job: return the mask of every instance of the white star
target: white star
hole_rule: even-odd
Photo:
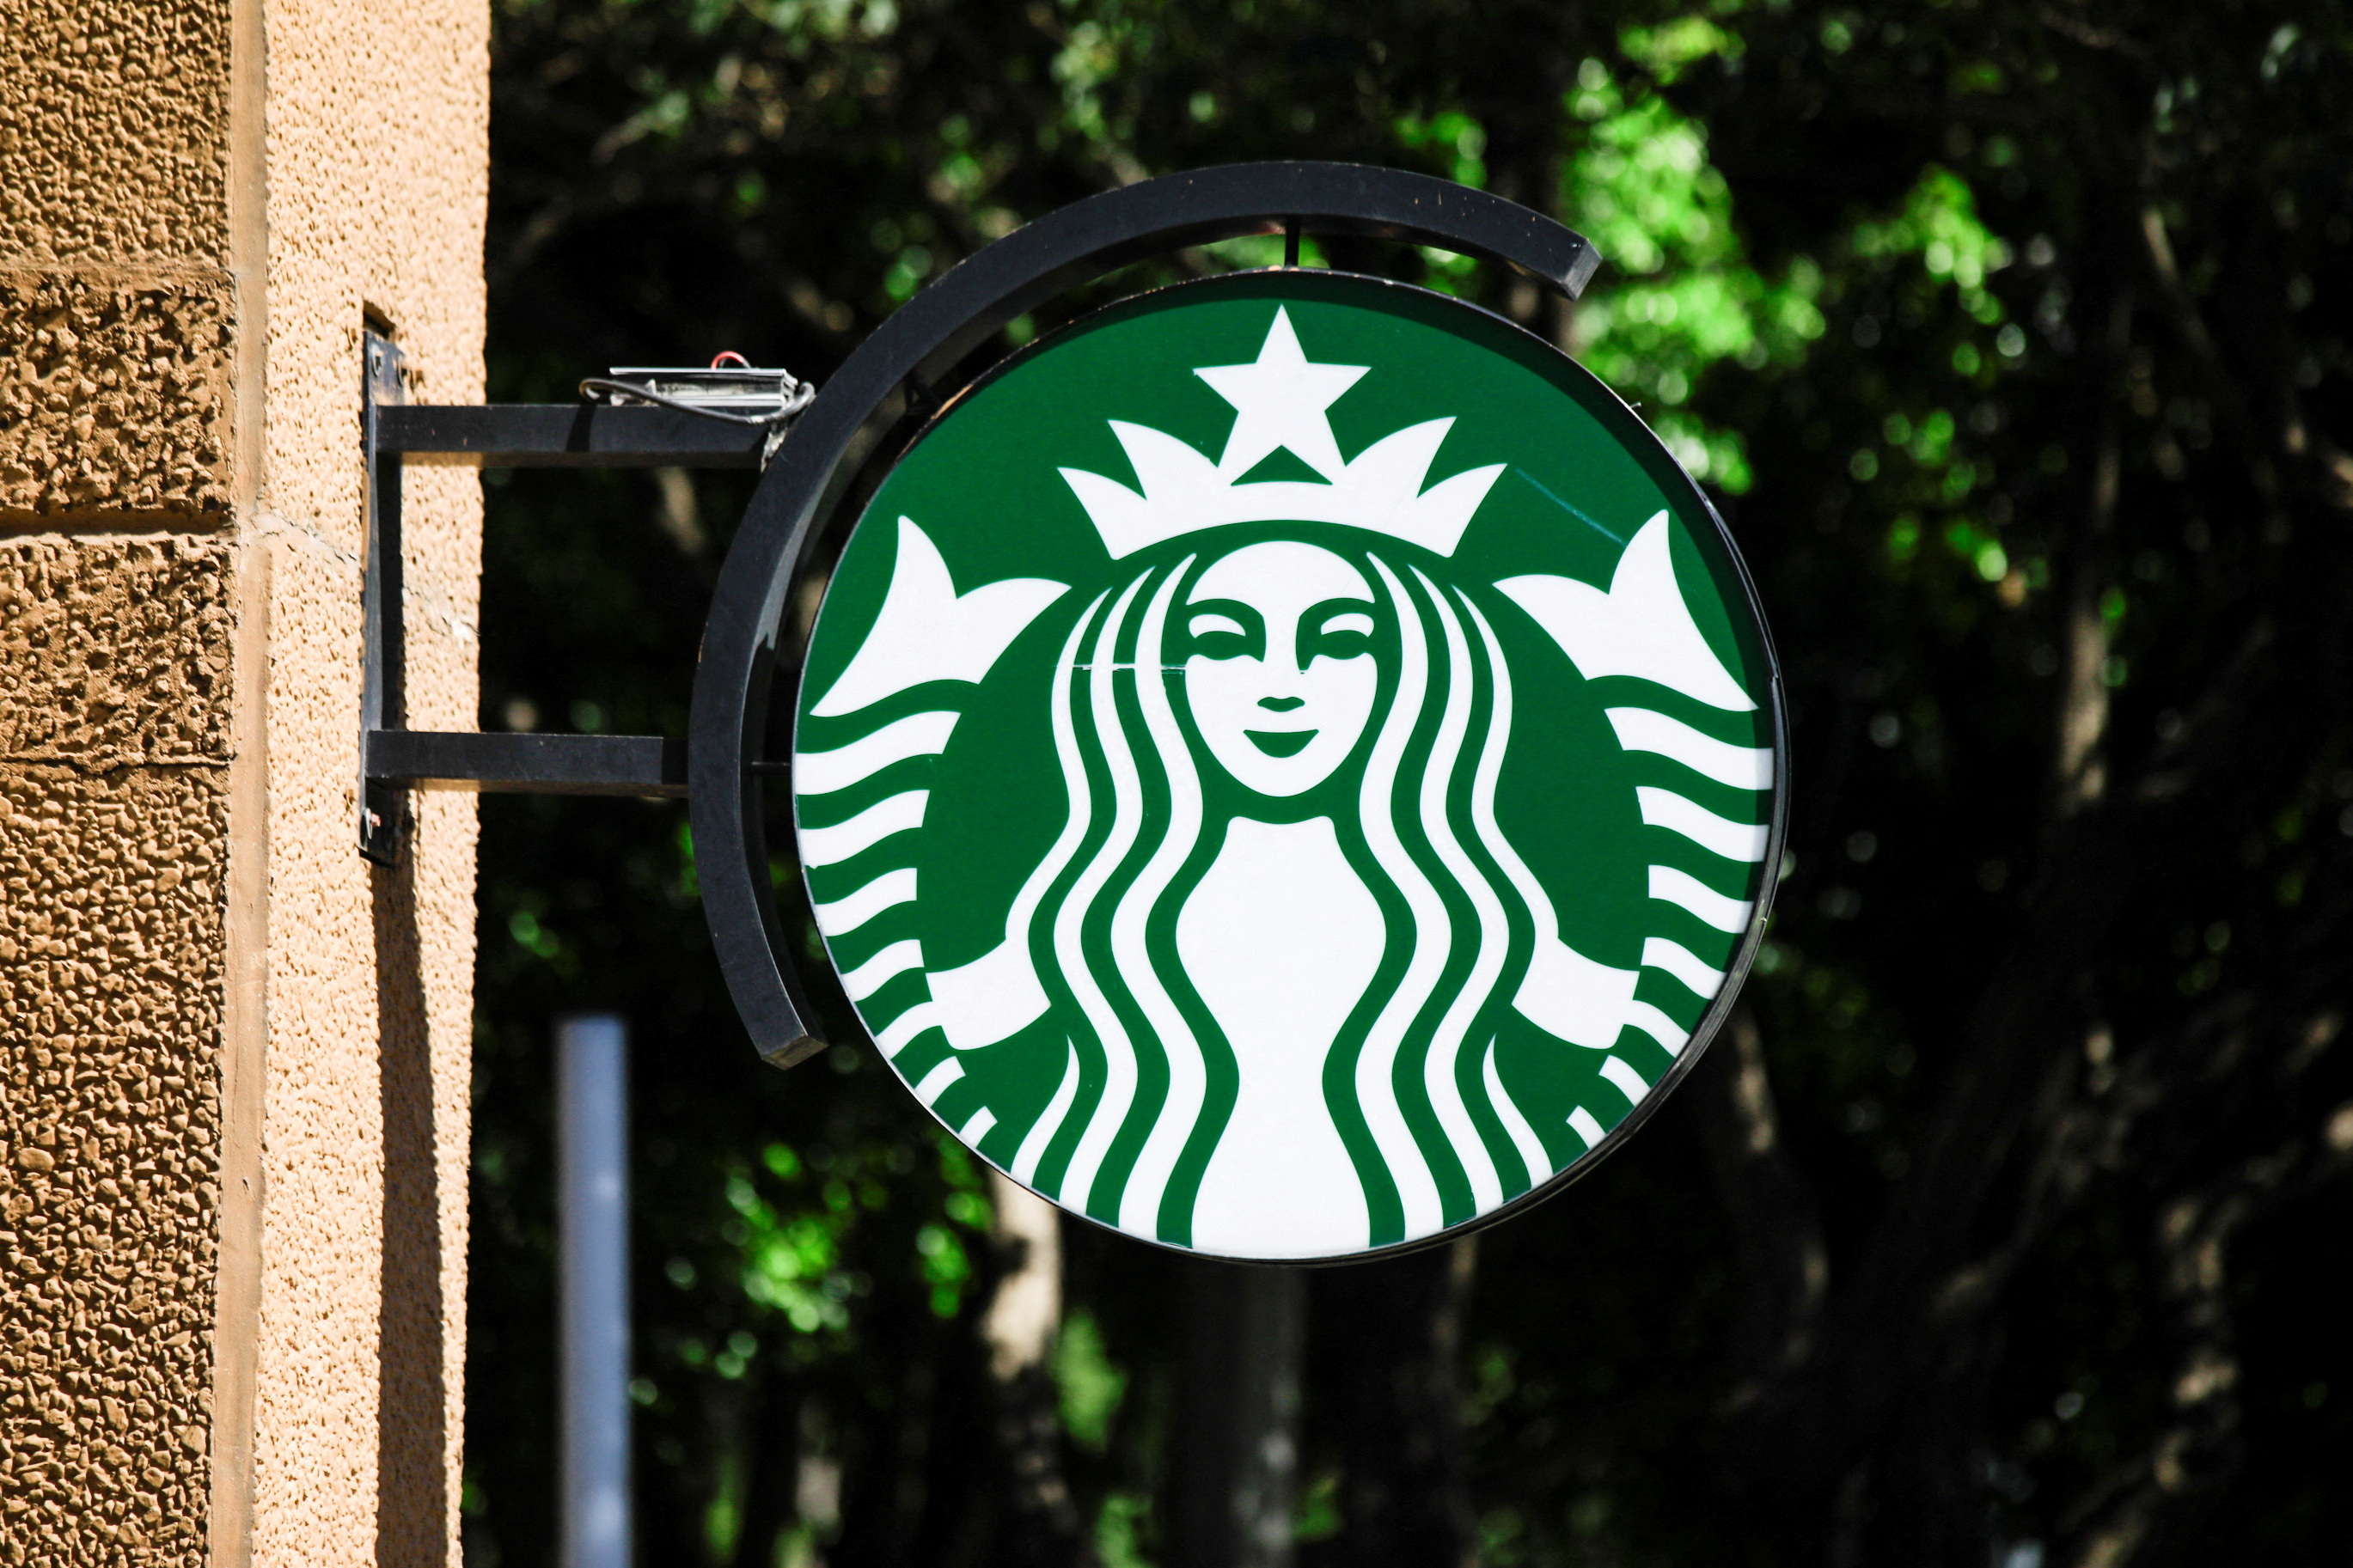
[[[1329,406],[1366,372],[1366,366],[1312,363],[1305,359],[1285,309],[1280,308],[1255,363],[1198,368],[1195,373],[1238,411],[1236,422],[1218,467],[1219,475],[1230,482],[1279,447],[1287,448],[1328,479],[1336,480],[1345,467],[1325,416]]]

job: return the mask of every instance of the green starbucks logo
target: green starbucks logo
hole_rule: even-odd
[[[792,773],[801,859],[818,923],[849,999],[894,1068],[965,1142],[1045,1196],[1135,1236],[1217,1255],[1266,1258],[1335,1257],[1425,1237],[1486,1215],[1572,1166],[1667,1080],[1745,956],[1763,892],[1776,783],[1770,661],[1736,562],[1691,482],[1627,411],[1572,363],[1493,317],[1428,292],[1324,272],[1240,275],[1132,300],[1034,346],[950,406],[887,476],[844,548],[808,646]]]

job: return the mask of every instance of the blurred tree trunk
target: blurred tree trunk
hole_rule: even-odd
[[[1745,1006],[1736,1011],[1687,1086],[1710,1166],[1735,1231],[1741,1295],[1736,1316],[1734,1407],[1747,1407],[1772,1379],[1802,1363],[1814,1350],[1830,1273],[1818,1199],[1788,1157],[1765,1057],[1763,1039],[1753,1012]]]
[[[909,1347],[890,1372],[882,1398],[870,1398],[840,1413],[844,1423],[839,1536],[827,1556],[828,1568],[892,1568],[913,1560],[929,1509],[930,1459],[936,1419],[941,1365],[930,1351],[937,1339],[929,1331],[927,1303],[886,1298],[880,1301],[869,1331],[883,1342]]]
[[[1466,1485],[1459,1367],[1463,1316],[1476,1267],[1476,1239],[1469,1238],[1409,1256],[1330,1272],[1318,1278],[1314,1318],[1322,1385],[1335,1394],[1325,1420],[1342,1471],[1340,1493],[1341,1534],[1312,1560],[1355,1568],[1452,1568],[1472,1562],[1471,1518]]]
[[[1286,1568],[1293,1562],[1303,1352],[1306,1310],[1306,1278],[1297,1269],[1191,1261],[1185,1267],[1183,1293],[1185,1351],[1170,1479],[1168,1520],[1170,1568]]]
[[[1062,1468],[1057,1391],[1049,1357],[1063,1308],[1058,1210],[994,1169],[989,1172],[998,1276],[996,1290],[982,1323],[992,1382],[997,1437],[1008,1473],[997,1549],[988,1560],[1006,1568],[1054,1568],[1088,1560],[1073,1500]]]
[[[732,1558],[732,1568],[769,1568],[776,1557],[778,1535],[798,1517],[803,1406],[790,1390],[763,1384],[754,1398],[744,1461],[746,1474],[743,1520]]]

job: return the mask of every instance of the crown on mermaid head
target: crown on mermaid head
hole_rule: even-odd
[[[1183,534],[1234,524],[1285,521],[1334,523],[1377,531],[1450,556],[1504,464],[1466,470],[1423,489],[1430,468],[1454,419],[1442,417],[1397,430],[1344,463],[1330,428],[1327,410],[1368,368],[1307,362],[1284,309],[1279,308],[1259,357],[1252,364],[1202,367],[1195,372],[1238,411],[1224,452],[1214,463],[1189,444],[1156,429],[1116,420],[1108,421],[1134,469],[1140,491],[1092,471],[1060,469],[1114,560]],[[1238,481],[1278,447],[1292,451],[1324,479]]]

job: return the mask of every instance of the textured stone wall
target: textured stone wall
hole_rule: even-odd
[[[218,539],[172,537],[150,540],[0,537],[0,756],[11,763],[71,763],[91,771],[156,763],[226,766],[229,757],[227,696],[231,673],[230,560],[227,545]]]
[[[200,1561],[210,1478],[206,1465],[211,1402],[224,853],[227,837],[227,552],[224,541],[0,540],[0,1548],[15,1562],[100,1563],[144,1546],[146,1561]]]
[[[364,474],[355,442],[362,321],[390,324],[421,399],[480,398],[488,21],[485,0],[0,0],[0,1563],[421,1563],[454,1561],[460,1453],[473,821],[470,798],[430,797],[404,868],[372,869],[354,849]],[[412,722],[472,727],[480,494],[470,470],[420,468],[406,486]]]
[[[46,271],[0,275],[0,519],[61,519],[93,512],[118,521],[126,511],[178,522],[216,523],[228,505],[226,475],[233,304],[226,280],[187,278],[129,281]]]
[[[134,512],[217,520],[226,507],[227,351],[234,307],[227,261],[232,16],[230,0],[0,0],[0,519]]]
[[[17,1563],[202,1561],[206,1511],[216,1168],[222,847],[227,819],[218,767],[124,767],[96,774],[69,765],[37,764],[0,773],[0,1013],[10,1024],[0,1048],[0,1552]]]
[[[231,87],[232,0],[6,0],[0,8],[0,257],[47,260],[70,258],[117,268],[194,262],[220,265],[227,226],[229,166],[226,154]]]
[[[232,700],[231,374],[237,303],[226,268],[230,27],[228,5],[90,5],[84,0],[0,0],[0,1558],[13,1563],[202,1563],[208,1557],[216,1334]]]

